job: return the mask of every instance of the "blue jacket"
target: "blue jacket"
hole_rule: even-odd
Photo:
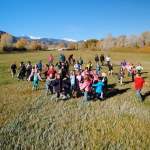
[[[104,83],[103,82],[99,82],[96,84],[92,84],[92,86],[97,87],[96,89],[96,93],[99,93],[99,95],[102,91],[102,86],[104,86]]]
[[[59,56],[59,59],[62,60],[62,52]]]
[[[75,75],[71,75],[70,78],[71,81],[71,85],[75,85]]]
[[[41,65],[42,60],[39,60],[39,63],[37,65],[39,70],[42,71],[42,63]]]

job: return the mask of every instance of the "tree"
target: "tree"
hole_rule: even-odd
[[[98,40],[96,39],[89,39],[91,40],[86,40],[84,43],[85,48],[92,48],[90,47],[95,48],[98,42]]]
[[[76,42],[72,42],[68,44],[67,49],[73,50],[77,49],[77,43]]]
[[[12,48],[13,40],[12,35],[11,35],[7,33],[6,33],[2,35],[1,38],[1,45],[4,51],[9,50]]]
[[[16,47],[20,49],[28,49],[29,47],[29,43],[26,39],[23,38],[19,39],[16,43]]]
[[[35,41],[31,41],[30,48],[30,50],[38,50],[39,48],[39,44]]]
[[[65,43],[61,42],[62,43],[59,43],[58,47],[61,48],[65,48]]]
[[[150,41],[150,31],[146,31],[141,34],[142,40],[144,45],[148,44],[146,43]]]

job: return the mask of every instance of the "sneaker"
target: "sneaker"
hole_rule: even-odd
[[[31,89],[34,90],[34,87]]]

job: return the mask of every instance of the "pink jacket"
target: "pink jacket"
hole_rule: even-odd
[[[131,69],[130,63],[128,62],[125,68],[128,70],[126,71],[130,71]]]
[[[86,80],[85,80],[82,86],[81,88],[80,86],[80,90],[86,89],[84,90],[89,92],[90,90],[90,81]]]
[[[92,75],[94,76],[94,81],[97,81],[98,79],[98,75],[94,75],[96,74]]]
[[[87,73],[84,71],[83,71],[81,75],[82,77],[83,75],[83,77],[87,74],[92,74],[92,72],[88,71],[88,73]]]
[[[49,61],[52,61],[54,59],[53,56],[49,56]]]

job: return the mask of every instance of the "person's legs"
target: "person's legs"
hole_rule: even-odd
[[[52,95],[53,93],[53,86],[49,86],[49,88],[51,92]]]
[[[49,91],[49,86],[46,82],[46,93],[50,92]]]
[[[84,94],[84,98],[87,103],[88,100],[88,91],[85,91]]]
[[[134,74],[132,74],[132,81],[134,81]]]
[[[113,70],[111,70],[111,76],[113,74]]]
[[[121,75],[120,81],[120,85],[122,85],[122,83],[123,77]]]
[[[128,71],[128,77],[130,75],[130,71]]]
[[[142,97],[141,92],[140,94],[141,89],[138,89],[137,92],[138,96],[141,101]]]
[[[39,81],[36,81],[35,86],[35,90],[37,90],[38,82]]]

